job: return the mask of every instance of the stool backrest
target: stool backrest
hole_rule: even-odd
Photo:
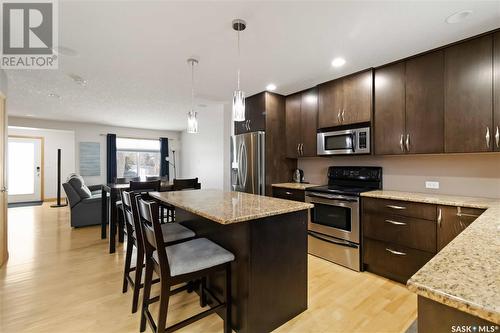
[[[136,197],[140,196],[141,194],[130,191],[121,191],[121,196],[123,207],[124,219],[126,223],[127,230],[135,241],[135,244],[138,250],[142,250],[143,253],[144,244],[143,243],[142,231],[140,227],[139,215],[137,205]]]
[[[129,190],[132,191],[151,192],[156,191],[160,191],[161,185],[161,180],[153,180],[151,181],[142,181],[144,182],[138,181],[130,181],[130,185]]]
[[[159,207],[157,203],[153,201],[147,201],[140,197],[137,197],[138,208],[145,248],[146,256],[146,260],[151,257],[153,251],[157,251],[160,270],[170,277],[170,270],[161,225],[159,219]]]
[[[200,189],[201,186],[198,182],[198,178],[194,178],[190,179],[174,179],[173,182],[173,190],[176,191],[188,189]]]

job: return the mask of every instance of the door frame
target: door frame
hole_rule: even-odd
[[[0,217],[0,268],[4,265],[8,259],[9,255],[8,250],[8,213],[7,202],[8,193],[7,193],[1,189],[4,192],[0,194],[3,202],[0,202],[1,207],[0,212],[3,216]],[[0,163],[3,163],[2,172],[0,175],[1,179],[2,185],[5,189],[5,184],[7,177],[6,169],[7,155],[8,135],[7,131],[8,127],[7,120],[6,97],[0,90],[0,117],[4,119],[0,119],[0,134],[3,138],[4,143],[3,156],[0,156]]]
[[[40,136],[35,136],[15,135],[8,135],[7,140],[7,146],[8,144],[8,139],[11,138],[32,139],[39,139],[41,144],[41,158],[40,162],[41,166],[41,173],[40,196],[40,200],[43,202],[45,198],[44,193],[44,182],[45,184],[44,177],[44,171],[45,167],[44,162],[44,146],[45,142],[44,137]]]

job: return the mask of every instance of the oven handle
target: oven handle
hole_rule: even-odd
[[[310,197],[314,197],[330,199],[334,199],[347,201],[352,202],[356,202],[359,200],[356,198],[352,198],[341,195],[322,194],[318,193],[314,193],[308,192],[306,195]]]
[[[308,231],[308,235],[312,236],[313,237],[330,243],[341,246],[353,248],[358,248],[358,246],[350,243],[348,242],[334,241],[325,237],[320,235],[320,234],[310,231]]]

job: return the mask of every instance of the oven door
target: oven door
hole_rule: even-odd
[[[346,130],[344,131],[326,132],[317,134],[317,151],[318,155],[325,155],[348,154],[356,154],[356,132],[353,130]]]
[[[355,197],[350,197],[339,195],[326,194],[320,193],[306,192],[306,201],[315,205],[311,210],[309,216],[308,230],[360,244],[359,243],[360,234],[359,223],[359,198]]]

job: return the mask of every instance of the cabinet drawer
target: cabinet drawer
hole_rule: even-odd
[[[436,221],[401,216],[390,214],[383,214],[368,213],[363,215],[363,224],[364,236],[377,240],[393,243],[411,248],[436,253]]]
[[[433,257],[432,253],[409,248],[391,243],[383,242],[365,238],[364,241],[364,261],[365,269],[374,273],[405,284],[409,278],[413,275],[425,264]]]
[[[437,210],[435,205],[405,201],[381,199],[367,198],[362,198],[363,206],[363,213],[377,213],[383,215],[388,214],[392,214],[430,220],[436,220]]]
[[[285,188],[273,187],[273,197],[291,200],[304,202],[305,200],[305,191],[303,190],[289,189]]]

